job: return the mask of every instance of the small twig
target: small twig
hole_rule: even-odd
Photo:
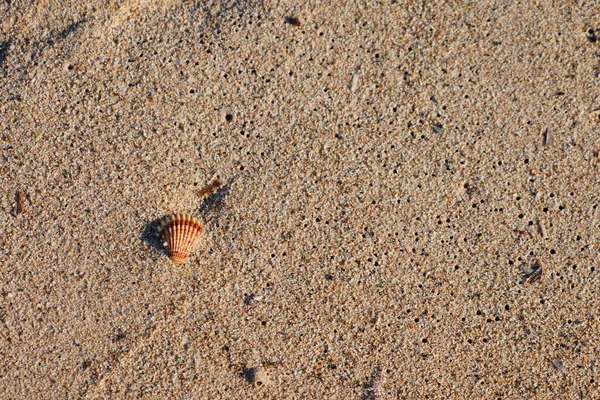
[[[14,215],[17,216],[23,213],[24,209],[24,202],[26,195],[25,193],[19,190],[16,193],[15,198],[16,204],[14,210]]]
[[[212,194],[221,186],[222,186],[222,183],[218,178],[214,180],[208,185],[199,191],[198,195],[202,198]]]

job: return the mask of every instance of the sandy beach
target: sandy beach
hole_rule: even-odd
[[[0,7],[0,399],[600,399],[600,15],[598,2],[475,2],[228,0],[35,1],[3,0]],[[173,263],[157,234],[162,219],[177,212],[194,215],[205,227],[192,254],[180,266]]]

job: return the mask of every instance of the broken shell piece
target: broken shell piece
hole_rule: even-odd
[[[539,260],[535,260],[531,268],[526,268],[523,270],[524,274],[522,278],[521,283],[533,283],[541,278],[543,271],[543,264]]]
[[[166,218],[162,224],[161,235],[169,255],[175,264],[182,264],[190,253],[196,241],[203,231],[203,227],[201,223],[193,217],[185,214],[176,214]]]

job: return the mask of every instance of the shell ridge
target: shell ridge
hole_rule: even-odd
[[[179,251],[180,249],[180,255],[182,258],[186,258],[189,254],[188,244],[189,226],[187,223],[187,217],[183,216],[181,228],[181,237]]]
[[[176,233],[176,245],[174,249],[174,256],[179,259],[184,258],[183,250],[183,246],[185,231],[185,225],[181,224],[182,220],[180,215],[179,219],[177,224],[176,225],[177,232]]]

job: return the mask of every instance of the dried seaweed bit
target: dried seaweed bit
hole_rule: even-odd
[[[24,211],[24,202],[26,195],[23,191],[17,190],[15,196],[15,202],[16,202],[14,210],[14,216],[18,216],[18,215],[23,213]]]
[[[201,198],[212,194],[223,184],[218,178],[214,180],[208,185],[199,191],[198,195],[201,197]]]
[[[525,273],[522,279],[522,283],[533,283],[537,281],[541,278],[543,271],[543,267],[542,263],[538,260],[535,260],[533,264],[531,269],[528,269],[524,271]]]
[[[296,17],[295,17],[287,16],[289,17],[285,17],[284,22],[291,25],[298,27],[302,26],[301,25],[301,21]]]
[[[555,358],[553,360],[552,358],[552,363],[554,366],[556,368],[565,374],[567,374],[567,372],[565,368],[561,362],[561,361]]]
[[[554,142],[554,137],[551,131],[547,128],[546,128],[544,132],[544,145],[547,146],[551,146]]]
[[[441,124],[434,124],[430,126],[434,132],[439,134],[442,133],[443,129],[443,125]]]

